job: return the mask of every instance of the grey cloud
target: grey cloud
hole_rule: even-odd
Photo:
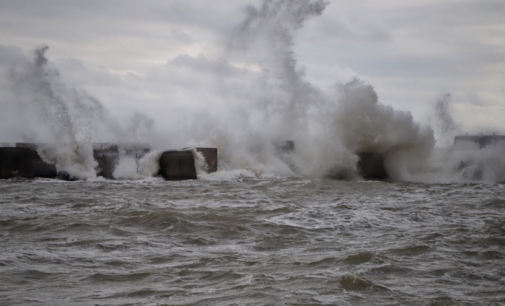
[[[462,1],[441,1],[427,5],[423,3],[416,3],[412,5],[407,4],[403,10],[396,11],[394,14],[390,14],[392,22],[394,26],[404,26],[410,24],[420,25],[423,24],[432,27],[437,27],[441,30],[440,26],[458,26],[469,25],[473,26],[491,24],[502,24],[505,8],[505,2],[497,0],[482,0],[478,1],[466,0]]]
[[[424,77],[428,78],[437,77],[442,77],[481,76],[488,74],[487,67],[497,63],[505,62],[505,54],[491,53],[483,52],[479,53],[465,52],[464,51],[444,56],[422,55],[397,55],[384,53],[382,54],[377,54],[373,57],[362,56],[361,60],[356,58],[352,61],[356,63],[353,67],[359,71],[365,72],[370,75],[380,76],[386,74],[392,77]]]
[[[111,73],[104,68],[89,66],[85,65],[81,60],[73,58],[65,58],[55,61],[65,81],[74,87],[79,87],[96,86],[100,87],[115,86],[120,86],[121,82],[120,77]]]
[[[22,61],[26,58],[25,57],[22,52],[21,48],[20,48],[16,46],[10,46],[0,45],[0,65],[2,64],[4,65]]]
[[[126,29],[131,30],[136,27],[127,24],[135,25],[137,21],[156,23],[169,23],[189,26],[193,25],[213,29],[221,29],[238,23],[242,16],[236,14],[237,5],[245,7],[248,1],[235,1],[232,7],[228,1],[214,1],[210,4],[205,2],[197,2],[178,0],[160,0],[145,2],[126,0],[120,2],[108,0],[69,1],[61,0],[33,1],[20,0],[16,1],[2,1],[2,10],[0,14],[4,25],[7,19],[10,25],[22,25],[14,21],[21,17],[24,21],[37,20],[49,23],[64,21],[71,24],[80,25],[73,30],[93,30],[96,24],[108,24],[108,27],[101,29],[105,31]],[[31,30],[40,30],[33,27]],[[61,30],[70,30],[66,28]]]
[[[392,32],[386,24],[373,19],[364,18],[352,21],[348,20],[346,16],[343,15],[338,18],[329,17],[323,18],[323,20],[316,25],[314,31],[320,31],[319,36],[336,38],[346,40],[359,40],[377,42],[386,42],[392,40]]]
[[[190,36],[183,31],[176,29],[177,30],[172,30],[171,34],[173,38],[180,42],[184,44],[192,44],[193,42],[193,41]]]
[[[168,62],[171,64],[175,65],[188,67],[194,70],[202,72],[207,72],[214,73],[218,75],[236,75],[240,74],[247,73],[247,70],[238,68],[233,66],[225,60],[221,59],[217,60],[210,60],[202,54],[197,57],[192,57],[188,55],[181,55]]]
[[[466,96],[466,102],[469,104],[474,105],[472,106],[483,107],[489,106],[491,105],[487,100],[477,93],[473,92],[468,92]]]

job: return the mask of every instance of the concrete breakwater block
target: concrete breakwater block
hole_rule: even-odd
[[[295,146],[295,145],[294,141],[290,140],[286,140],[288,141],[279,141],[274,143],[275,152],[278,154],[289,154],[293,153]]]
[[[98,165],[96,169],[97,175],[109,179],[114,179],[114,171],[119,162],[120,157],[124,154],[124,156],[131,157],[138,161],[139,160],[150,151],[150,146],[143,144],[124,144],[102,143],[93,143],[93,156]]]
[[[119,161],[120,155],[123,154],[128,157],[132,157],[138,160],[151,150],[148,145],[140,144],[124,144],[102,143],[93,143],[93,157],[98,164],[96,168],[97,175],[110,179],[114,179],[113,174],[116,167]],[[61,145],[65,146],[69,144],[18,143],[16,143],[16,147],[21,148],[27,148],[33,150],[33,163],[34,177],[55,178],[66,180],[76,180],[76,178],[64,171],[57,172],[56,166],[53,164],[44,162],[37,152],[38,148],[41,146],[52,146],[56,147]]]
[[[0,179],[7,179],[17,177],[30,178],[34,178],[34,166],[33,168],[34,151],[28,148],[6,147],[0,147]]]
[[[98,164],[96,168],[96,172],[97,176],[101,176],[108,179],[114,179],[113,175],[115,168],[119,161],[119,153],[118,146],[114,144],[106,143],[94,143],[93,146],[93,156],[95,160]]]
[[[295,146],[295,142],[292,140],[287,140],[283,141],[278,141],[273,143],[274,155],[278,158],[294,173],[300,173],[301,171],[299,167],[296,163],[294,158]]]
[[[210,173],[217,172],[218,166],[218,152],[217,148],[204,148],[198,147],[200,148],[196,148],[196,151],[202,154],[205,160],[207,173]]]
[[[159,161],[160,167],[159,174],[167,180],[178,180],[197,179],[197,176],[194,159],[193,152],[188,150],[180,151],[171,150],[163,152],[161,156]]]
[[[359,159],[357,166],[359,172],[364,179],[369,179],[386,180],[390,178],[385,168],[383,156],[381,154],[374,152],[357,152]]]
[[[56,166],[53,164],[44,162],[37,152],[38,146],[41,144],[33,143],[16,143],[16,147],[21,148],[28,148],[33,150],[33,160],[34,176],[44,178],[57,178],[57,173]]]

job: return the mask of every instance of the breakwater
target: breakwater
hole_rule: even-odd
[[[17,143],[10,146],[0,148],[0,178],[5,179],[16,177],[31,178],[37,177],[48,178],[56,178],[64,180],[77,180],[80,178],[62,167],[58,167],[56,155],[69,151],[79,154],[83,154],[69,144],[25,143]],[[152,174],[160,176],[168,180],[198,179],[196,164],[198,163],[202,170],[208,173],[212,173],[218,171],[218,149],[209,147],[198,147],[196,148],[184,148],[180,150],[171,150],[161,151],[153,157],[158,167],[158,171]],[[122,158],[133,160],[138,172],[142,159],[151,152],[151,147],[146,144],[139,144],[93,143],[88,146],[92,153],[92,166],[97,176],[109,179],[117,179],[115,172],[119,165]],[[364,179],[387,180],[389,176],[384,164],[383,155],[373,152],[359,152],[357,167],[359,175]],[[291,158],[295,150],[295,142],[290,140],[274,143],[275,152],[276,156],[290,167],[294,168]]]
[[[475,143],[479,145],[479,148],[483,148],[488,146],[493,145],[505,144],[505,135],[465,135],[461,136],[456,136],[454,140],[455,145],[459,143],[468,142]]]
[[[63,169],[59,168],[54,158],[47,158],[52,154],[58,154],[58,150],[77,151],[69,144],[23,143],[15,143],[17,144],[0,148],[0,179],[7,179],[16,177],[29,178],[39,177],[46,178],[57,178],[65,180],[76,180],[80,178]],[[214,148],[187,148],[180,150],[169,150],[161,153],[158,160],[159,170],[157,174],[168,180],[197,179],[197,172],[195,166],[195,159],[203,157],[203,171],[210,173],[217,171],[218,163],[218,150]],[[150,146],[145,144],[125,144],[103,143],[92,143],[91,147],[96,175],[108,179],[116,179],[114,173],[120,162],[121,158],[133,159],[138,167],[142,158],[152,151]]]

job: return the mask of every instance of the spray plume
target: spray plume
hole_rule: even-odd
[[[386,167],[393,180],[416,180],[436,170],[429,162],[435,142],[432,129],[415,122],[410,113],[398,111],[381,103],[373,87],[357,79],[345,84],[336,84],[333,91],[324,92],[308,81],[298,63],[293,48],[297,31],[311,18],[321,15],[329,2],[318,0],[309,1],[266,0],[258,7],[248,6],[244,21],[230,37],[223,57],[210,72],[214,74],[216,86],[211,89],[218,103],[195,109],[187,108],[173,114],[172,122],[178,122],[172,129],[164,132],[171,140],[172,149],[190,146],[217,146],[220,154],[220,171],[215,175],[225,177],[274,175],[289,176],[351,178],[358,177],[356,166],[359,152],[375,152],[384,156]],[[95,99],[83,92],[68,88],[61,80],[56,69],[45,56],[45,47],[37,50],[33,61],[21,60],[11,69],[8,77],[10,89],[1,102],[14,118],[30,118],[29,127],[12,132],[18,140],[44,142],[62,141],[73,144],[70,156],[91,156],[82,143],[93,141],[136,141],[130,137],[135,126],[155,126],[153,122],[143,116],[136,116],[126,130],[110,118],[104,107]],[[437,105],[437,113],[442,122],[441,129],[450,132],[457,126],[448,114],[447,97]],[[288,157],[278,153],[275,143],[293,139],[296,150]],[[131,161],[124,160],[116,174],[125,178],[137,178],[128,168]],[[59,164],[88,164],[86,159],[60,158]],[[152,158],[145,163],[146,173],[156,171]],[[189,63],[192,57],[179,57],[173,64]],[[223,78],[223,72],[235,74],[233,78]],[[200,57],[198,61],[207,65],[211,62]],[[87,166],[81,172],[94,167],[90,161]],[[149,156],[156,157],[159,152],[155,152]],[[58,153],[51,156],[66,156]]]
[[[38,149],[39,155],[47,162],[55,164],[59,171],[64,171],[75,177],[88,179],[96,177],[95,169],[97,165],[93,157],[93,149],[92,142],[115,142],[128,140],[127,132],[117,123],[111,117],[99,101],[86,93],[66,86],[62,81],[58,71],[47,58],[45,54],[49,46],[44,46],[35,50],[33,61],[21,55],[14,61],[7,63],[5,78],[6,82],[1,89],[4,94],[0,101],[2,109],[0,117],[9,118],[16,118],[22,122],[14,122],[7,120],[1,120],[8,125],[3,130],[2,137],[4,141],[41,143]],[[141,120],[137,119],[131,122],[138,126]],[[58,145],[45,145],[50,143]]]
[[[441,140],[442,145],[449,145],[453,140],[456,135],[461,134],[461,130],[460,126],[453,118],[450,107],[451,94],[447,93],[442,96],[435,104],[434,111],[434,123],[433,121],[434,128],[437,134],[437,139]]]

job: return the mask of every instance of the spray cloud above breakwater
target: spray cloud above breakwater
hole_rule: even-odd
[[[162,148],[180,148],[188,146],[215,146],[220,150],[220,170],[247,175],[270,175],[316,177],[354,178],[358,176],[356,166],[359,152],[375,152],[383,155],[389,172],[394,180],[413,180],[421,173],[432,170],[432,155],[435,139],[431,128],[416,122],[410,113],[396,110],[381,103],[373,87],[358,79],[342,84],[336,83],[331,90],[323,90],[307,80],[303,67],[298,64],[294,48],[296,33],[309,20],[322,14],[329,4],[323,1],[265,1],[259,6],[248,6],[244,20],[228,37],[218,61],[202,56],[181,55],[171,60],[169,68],[205,67],[205,74],[195,70],[194,80],[203,84],[193,94],[181,97],[182,102],[174,98],[158,108],[163,115],[163,129],[159,128],[160,116],[152,116],[155,120],[141,113],[124,120],[118,120],[99,101],[83,91],[66,85],[55,64],[47,60],[45,47],[36,50],[33,59],[22,56],[17,49],[4,48],[3,54],[10,54],[10,60],[3,63],[2,104],[2,141],[49,142],[72,143],[71,157],[80,159],[69,163],[88,165],[81,170],[92,172],[93,165],[86,142],[149,142],[152,146]],[[276,154],[275,143],[293,139],[297,148],[286,162]],[[443,102],[439,111],[441,117],[448,116]]]

